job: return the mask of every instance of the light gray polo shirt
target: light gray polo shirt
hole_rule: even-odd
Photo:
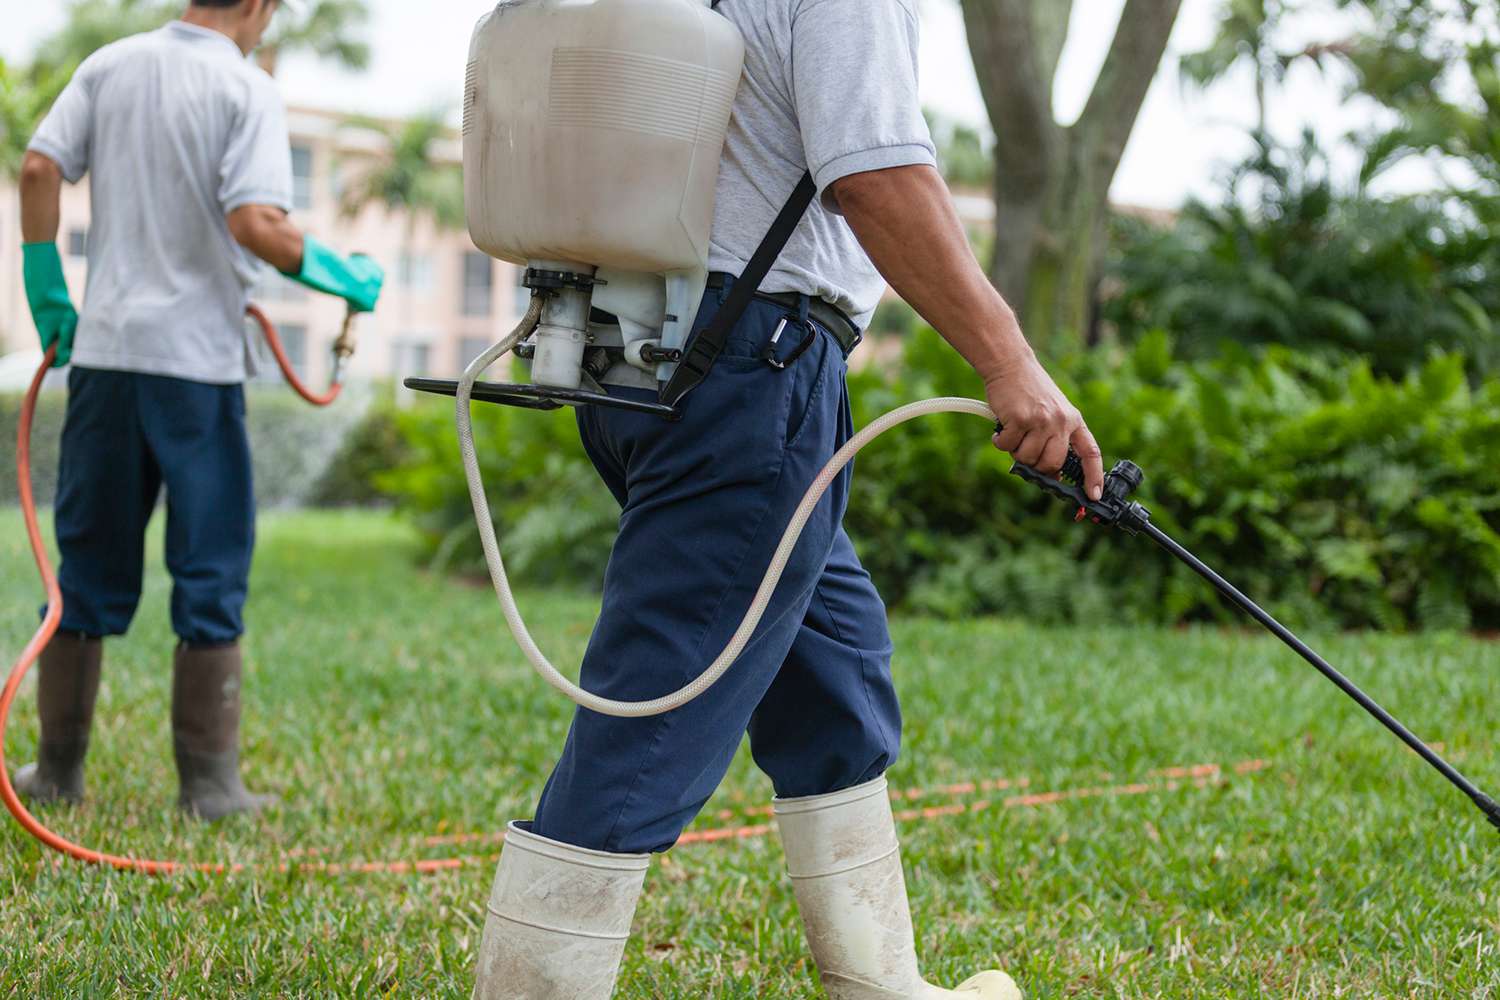
[[[241,382],[248,376],[244,314],[248,291],[261,265],[232,239],[225,216],[250,203],[291,209],[292,177],[284,107],[275,84],[222,33],[176,21],[158,30],[124,39],[94,52],[81,66],[42,123],[28,148],[57,162],[69,183],[89,174],[92,216],[88,242],[88,278],[72,361],[82,367],[152,373],[223,385]]]
[[[935,150],[919,104],[917,60],[919,32],[914,0],[723,0],[716,9],[738,26],[746,41],[746,66],[735,104],[718,181],[709,269],[740,274],[804,172],[811,168],[820,195],[761,287],[768,292],[798,291],[833,302],[865,327],[886,286],[827,192],[830,184],[850,174],[905,165],[936,164]]]

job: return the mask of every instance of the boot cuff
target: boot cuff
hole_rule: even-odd
[[[868,782],[842,790],[813,796],[773,799],[774,813],[779,816],[796,815],[844,806],[877,796],[888,797],[888,783],[883,775]]]

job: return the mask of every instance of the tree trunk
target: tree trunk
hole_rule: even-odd
[[[1127,0],[1113,42],[1084,111],[1072,127],[1057,124],[1052,111],[1053,82],[1071,14],[1071,0],[963,0],[965,20],[978,79],[997,139],[995,150],[996,240],[989,274],[1020,315],[1028,336],[1040,352],[1055,354],[1081,344],[1086,336],[1108,214],[1108,190],[1174,24],[1182,0]]]

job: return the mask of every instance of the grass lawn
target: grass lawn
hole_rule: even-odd
[[[1033,997],[1500,997],[1500,838],[1461,797],[1279,644],[1248,631],[1044,630],[1009,621],[897,621],[898,673],[907,713],[906,745],[892,786],[927,791],[899,808],[932,812],[902,823],[919,947],[930,979],[950,984],[998,960]],[[178,817],[169,743],[167,581],[157,559],[133,635],[110,645],[89,767],[90,799],[83,808],[43,814],[66,836],[122,853],[274,864],[293,856],[345,860],[473,855],[473,865],[434,875],[355,875],[308,872],[150,878],[58,863],[5,817],[0,840],[0,996],[467,996],[497,844],[483,838],[428,847],[424,837],[490,833],[529,810],[564,736],[570,707],[535,678],[514,649],[489,592],[415,571],[404,529],[383,515],[311,514],[264,517],[250,615],[245,756],[252,785],[279,793],[284,804],[266,817],[205,828]],[[627,998],[818,997],[774,835],[684,844],[652,867],[618,995]],[[1315,636],[1322,650],[1493,792],[1500,786],[1493,731],[1500,708],[1500,646],[1457,636],[1399,637]],[[32,628],[38,593],[14,512],[0,512],[0,644],[8,663]],[[559,663],[577,663],[597,605],[586,596],[521,594],[540,641]],[[770,790],[743,753],[696,829],[758,824]],[[32,759],[35,701],[27,684],[8,745],[10,762]],[[1164,768],[1220,764],[1181,776]]]

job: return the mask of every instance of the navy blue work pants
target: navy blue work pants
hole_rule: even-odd
[[[254,538],[254,500],[243,388],[238,385],[214,385],[161,376],[74,367],[70,374],[68,405],[62,437],[55,523],[61,558],[59,578],[64,604],[61,630],[97,637],[125,634],[141,595],[145,529],[164,485],[167,499],[166,564],[174,582],[170,611],[175,634],[190,645],[221,645],[241,636]]]
[[[745,613],[789,518],[818,471],[852,433],[843,354],[830,333],[773,302],[754,301],[706,380],[686,399],[681,422],[609,408],[581,407],[578,420],[585,450],[622,507],[620,531],[607,568],[602,611],[582,665],[582,684],[607,698],[637,700],[665,695],[696,677],[722,650]],[[874,779],[895,762],[902,724],[890,668],[892,651],[884,607],[841,525],[851,478],[846,469],[811,517],[752,644],[716,685],[693,703],[659,718],[618,719],[578,709],[562,755],[542,795],[533,828],[542,837],[621,854],[670,848],[719,784],[748,729],[753,756],[781,796],[819,795]],[[784,358],[810,337],[806,351],[782,370],[762,360],[762,353],[784,319],[776,350]],[[695,325],[700,330],[721,304],[727,290],[710,290]],[[613,389],[651,399],[646,391]]]

